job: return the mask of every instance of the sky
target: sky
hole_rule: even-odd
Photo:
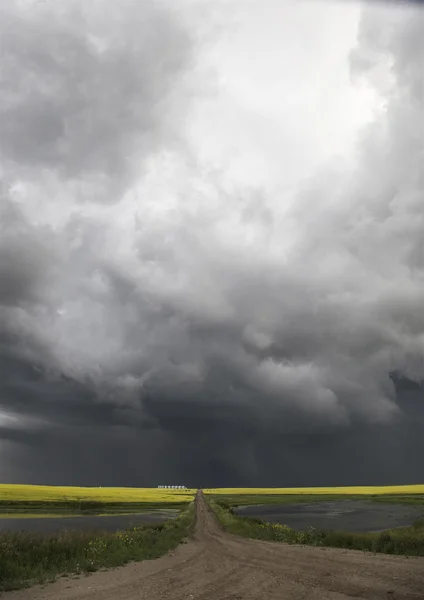
[[[11,0],[0,4],[0,479],[4,483],[147,486],[179,484],[198,487],[245,486],[383,485],[424,482],[424,124],[424,9],[417,3],[291,0],[167,0],[155,1]]]

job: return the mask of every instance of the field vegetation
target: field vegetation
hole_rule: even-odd
[[[75,514],[82,513],[106,514],[140,512],[171,509],[183,510],[193,499],[196,490],[179,490],[148,488],[120,488],[24,485],[0,484],[0,514],[12,513],[17,514],[29,513],[34,514],[38,513],[61,514],[70,513]]]
[[[9,590],[54,580],[58,577],[70,574],[91,572],[103,568],[119,566],[131,561],[157,558],[178,545],[189,535],[194,524],[194,505],[191,501],[177,518],[161,524],[149,525],[115,533],[65,531],[50,535],[30,533],[9,533],[5,532],[0,534],[0,590]]]
[[[342,496],[349,495],[371,496],[372,495],[414,495],[419,494],[424,495],[424,484],[416,485],[390,486],[353,486],[331,487],[314,487],[292,488],[224,488],[204,489],[203,494],[224,495],[322,495],[338,495]]]
[[[375,486],[369,487],[363,486],[309,488],[220,488],[203,490],[204,494],[214,499],[228,508],[239,506],[274,504],[310,503],[341,500],[362,500],[387,503],[400,504],[424,505],[424,485],[407,486]]]
[[[342,531],[329,531],[310,528],[306,531],[298,531],[281,524],[269,523],[255,518],[241,517],[235,515],[225,502],[219,503],[209,497],[209,502],[219,521],[226,530],[233,534],[249,538],[294,544],[299,544],[340,548],[346,548],[381,553],[414,556],[424,556],[424,521],[418,521],[411,527],[396,529],[378,533],[354,533]]]

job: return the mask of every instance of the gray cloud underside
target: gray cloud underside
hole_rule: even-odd
[[[140,194],[133,218],[122,232],[111,213],[150,157],[164,149],[172,154],[180,140],[176,122],[183,119],[187,90],[184,82],[192,67],[194,44],[178,16],[151,3],[128,3],[123,10],[98,2],[84,13],[79,2],[28,8],[17,2],[2,8],[1,136],[2,174],[0,225],[0,423],[3,479],[68,483],[159,484],[167,478],[195,485],[302,485],[409,482],[423,479],[424,367],[424,68],[423,13],[417,10],[393,15],[375,8],[364,10],[357,46],[351,54],[352,77],[365,78],[386,94],[386,107],[360,135],[355,164],[342,171],[335,167],[319,174],[298,190],[293,208],[281,219],[277,200],[258,190],[224,190],[214,175],[204,175],[196,161],[182,167],[188,181],[175,192],[176,204],[161,215]],[[37,219],[20,199],[19,184],[24,183],[44,209]],[[54,217],[54,202],[46,198],[63,186],[63,218]],[[407,377],[389,378],[395,370]],[[79,209],[90,202],[90,212]]]
[[[97,196],[99,201],[114,200],[142,165],[142,158],[165,141],[170,142],[174,133],[172,120],[179,117],[178,102],[169,103],[175,80],[185,72],[189,66],[193,43],[187,31],[172,15],[171,10],[149,2],[136,3],[125,0],[118,5],[103,1],[84,5],[78,0],[65,3],[29,3],[11,2],[1,8],[1,48],[2,70],[0,82],[2,135],[0,148],[2,160],[15,176],[37,177],[32,171],[47,170],[63,184],[76,183],[75,194]]]

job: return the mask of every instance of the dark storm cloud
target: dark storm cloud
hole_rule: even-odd
[[[6,190],[0,188],[0,279],[1,283],[0,294],[0,306],[20,306],[26,303],[35,303],[39,298],[44,296],[44,288],[50,284],[49,279],[55,262],[51,252],[52,235],[48,227],[37,228],[26,219],[20,208],[11,202]]]
[[[253,190],[226,189],[218,175],[204,172],[196,161],[168,167],[169,148],[143,183],[118,205],[80,210],[70,187],[64,196],[64,216],[57,217],[47,199],[49,182],[29,172],[35,167],[47,168],[62,182],[94,175],[94,189],[103,189],[102,176],[131,174],[125,156],[145,158],[144,136],[163,131],[165,105],[157,104],[187,62],[186,36],[170,15],[143,4],[122,11],[122,21],[101,17],[97,4],[86,14],[74,2],[66,15],[56,8],[47,22],[36,12],[1,9],[9,19],[5,81],[9,88],[5,152],[9,184],[4,197],[0,240],[1,410],[0,417],[3,454],[14,467],[15,479],[64,483],[92,483],[95,472],[101,483],[154,485],[176,478],[189,485],[299,485],[404,483],[422,480],[424,389],[424,223],[422,158],[424,149],[422,12],[396,13],[375,8],[365,10],[356,48],[351,57],[352,76],[375,85],[387,105],[361,135],[353,168],[324,170],[298,190],[295,204],[281,217],[278,198]],[[12,190],[24,179],[41,207],[40,214],[30,213]],[[142,17],[169,33],[166,45],[137,25]],[[40,77],[8,77],[9,68],[24,74],[35,68]],[[109,45],[102,52],[91,36],[106,37]],[[47,105],[52,118],[46,127],[43,115]],[[32,135],[26,145],[21,126]],[[65,74],[55,57],[63,57]]]

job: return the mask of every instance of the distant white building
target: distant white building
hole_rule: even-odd
[[[183,485],[158,485],[157,488],[160,489],[177,489],[182,490],[187,489],[187,487]]]

